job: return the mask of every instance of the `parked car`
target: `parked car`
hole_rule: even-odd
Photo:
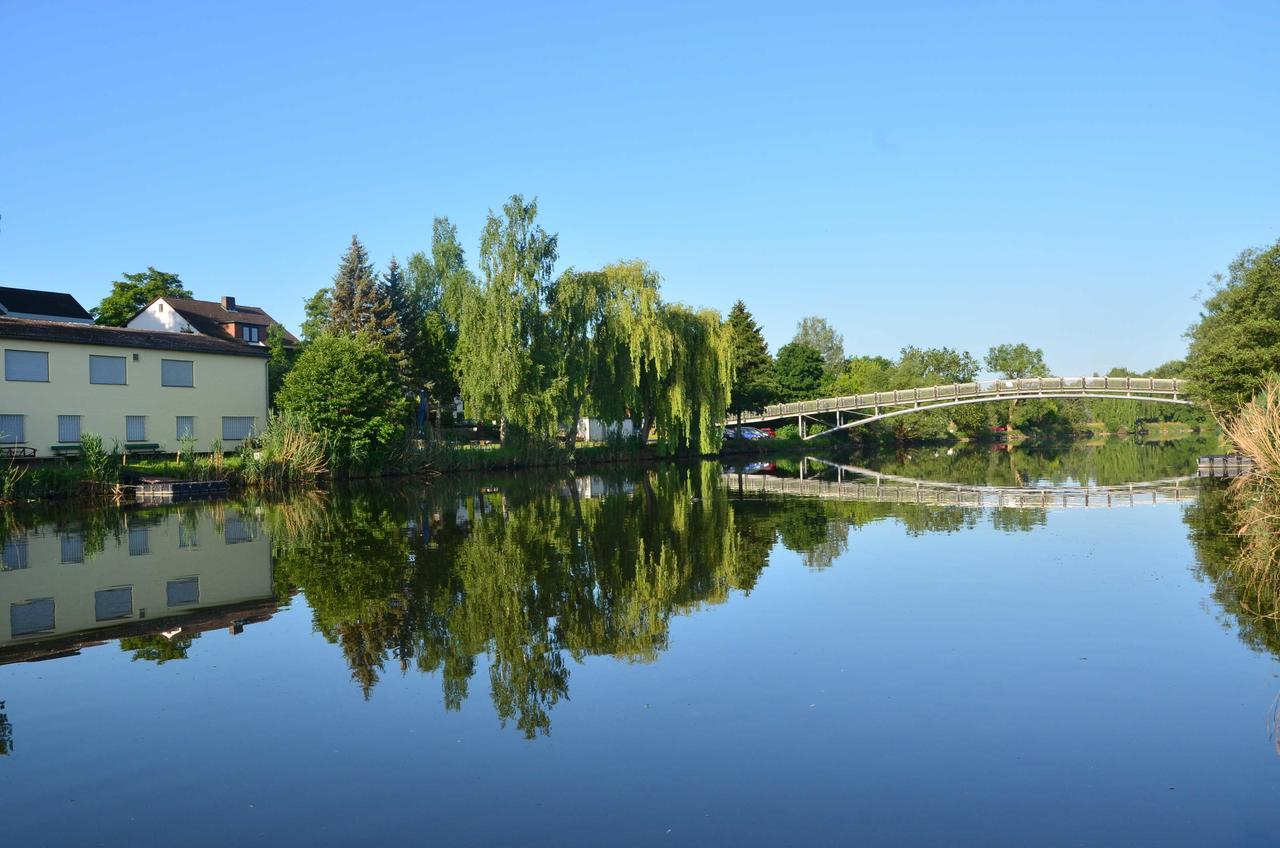
[[[759,428],[747,426],[743,426],[738,428],[743,439],[756,440],[772,438],[772,436]]]
[[[766,434],[770,438],[776,438],[776,432],[774,428],[770,427],[760,427],[756,429],[758,429],[762,432]]]

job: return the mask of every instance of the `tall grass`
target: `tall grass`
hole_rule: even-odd
[[[244,459],[243,472],[247,482],[257,485],[284,485],[314,482],[329,471],[328,446],[325,438],[302,417],[291,413],[276,413],[271,416],[266,427],[242,452]]]
[[[1280,378],[1273,378],[1253,401],[1231,415],[1219,416],[1219,423],[1226,435],[1239,451],[1252,459],[1258,474],[1271,478],[1280,477]]]

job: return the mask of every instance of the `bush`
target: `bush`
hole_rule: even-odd
[[[346,337],[323,335],[308,345],[286,378],[277,400],[278,411],[305,425],[314,433],[322,436],[328,451],[328,465],[334,468],[368,467],[389,461],[404,445],[412,403],[401,388],[395,363],[375,340],[365,335]]]

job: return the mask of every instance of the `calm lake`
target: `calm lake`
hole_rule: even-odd
[[[1280,760],[1274,726],[1280,683],[1277,620],[1255,614],[1232,578],[1233,534],[1222,488],[1184,479],[1212,444],[1191,440],[1162,445],[1115,442],[1060,451],[930,450],[876,457],[672,465],[566,474],[442,478],[427,486],[378,485],[282,499],[234,499],[216,504],[0,513],[0,778],[6,842],[15,845],[361,845],[365,844],[560,845],[1272,845],[1280,820]]]

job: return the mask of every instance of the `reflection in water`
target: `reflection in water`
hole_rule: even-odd
[[[26,524],[12,518],[4,524],[0,608],[0,663],[56,657],[114,638],[137,658],[159,663],[182,658],[200,631],[269,615],[275,606],[270,540],[258,530],[258,520],[248,509],[220,505],[122,510],[103,508]]]
[[[1061,445],[960,445],[949,448],[921,448],[898,453],[876,454],[859,458],[853,463],[887,474],[975,486],[1019,487],[1076,483],[1097,486],[1116,486],[1175,477],[1195,473],[1198,456],[1219,452],[1216,433],[1165,442],[1143,442],[1131,439],[1112,439],[1097,443],[1074,442]]]
[[[446,708],[458,711],[481,679],[500,721],[531,737],[549,733],[554,706],[568,696],[572,661],[605,655],[636,663],[652,663],[668,646],[672,618],[753,590],[776,545],[799,554],[808,568],[825,569],[846,553],[856,530],[875,522],[894,521],[910,536],[988,528],[1004,533],[1026,533],[1046,524],[1047,510],[791,497],[741,493],[713,462],[571,477],[529,474],[500,480],[454,477],[427,488],[353,488],[270,501],[42,516],[3,524],[4,571],[0,571],[0,663],[63,656],[114,638],[133,659],[162,664],[188,657],[206,630],[267,620],[279,604],[302,592],[318,633],[339,647],[352,679],[369,699],[387,672],[437,674]],[[1280,584],[1244,581],[1239,559],[1248,548],[1234,532],[1240,519],[1224,491],[1214,489],[1186,511],[1204,575],[1215,583],[1215,596],[1250,645],[1280,654]],[[11,748],[9,725],[0,711],[0,751]],[[1110,462],[1091,461],[1093,480]],[[1146,468],[1167,474],[1172,462]]]
[[[0,701],[0,756],[8,756],[13,750],[13,731],[12,726],[5,712],[6,705],[4,701]]]

